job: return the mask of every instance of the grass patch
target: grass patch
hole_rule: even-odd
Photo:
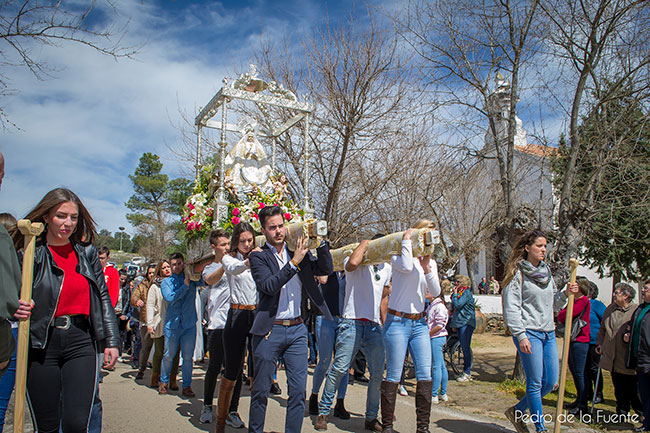
[[[525,393],[525,383],[515,379],[508,378],[502,382],[497,385],[498,390],[507,394],[511,394],[521,398]]]

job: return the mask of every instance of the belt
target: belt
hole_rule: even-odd
[[[64,315],[62,316],[55,317],[52,326],[58,329],[67,330],[73,325],[77,327],[83,328],[83,327],[87,328],[89,326],[88,317],[84,315]]]
[[[255,310],[257,307],[257,305],[236,304],[231,303],[230,306],[231,309],[242,310]]]
[[[424,317],[425,312],[421,313],[407,313],[399,311],[394,310],[389,308],[387,312],[397,317],[401,317],[413,320],[418,320]]]
[[[273,322],[277,325],[286,326],[292,326],[294,325],[303,323],[303,321],[302,317],[298,317],[293,319],[276,320]]]

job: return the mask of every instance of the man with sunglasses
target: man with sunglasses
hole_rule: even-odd
[[[367,361],[370,374],[367,395],[365,421],[366,430],[381,431],[382,427],[378,420],[380,393],[380,387],[383,376],[385,354],[381,320],[381,301],[389,295],[391,268],[389,264],[371,265],[361,265],[370,241],[364,239],[344,262],[344,267],[346,274],[346,282],[342,321],[338,329],[335,346],[335,359],[327,377],[326,384],[318,407],[319,413],[315,427],[316,430],[327,430],[327,416],[330,411],[334,395],[343,377],[348,375],[351,362],[358,350],[363,352]],[[373,239],[383,236],[376,235]]]

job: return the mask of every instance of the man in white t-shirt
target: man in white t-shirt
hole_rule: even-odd
[[[373,431],[381,431],[382,427],[378,420],[380,396],[380,387],[383,376],[385,354],[381,320],[381,303],[390,293],[391,266],[387,264],[373,265],[361,265],[370,240],[364,240],[343,263],[346,274],[346,282],[343,318],[339,326],[335,346],[335,359],[327,377],[326,384],[319,405],[319,415],[315,426],[316,430],[327,430],[327,416],[330,411],[335,392],[342,378],[347,375],[351,362],[358,350],[364,352],[370,374],[367,395],[365,421],[365,429]]]

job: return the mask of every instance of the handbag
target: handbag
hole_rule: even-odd
[[[587,326],[587,322],[584,320],[582,318],[586,310],[586,307],[572,323],[570,338],[570,342],[575,342],[581,331],[583,327]],[[556,327],[556,332],[555,330],[556,337],[564,338],[565,328],[565,323],[559,323]]]

